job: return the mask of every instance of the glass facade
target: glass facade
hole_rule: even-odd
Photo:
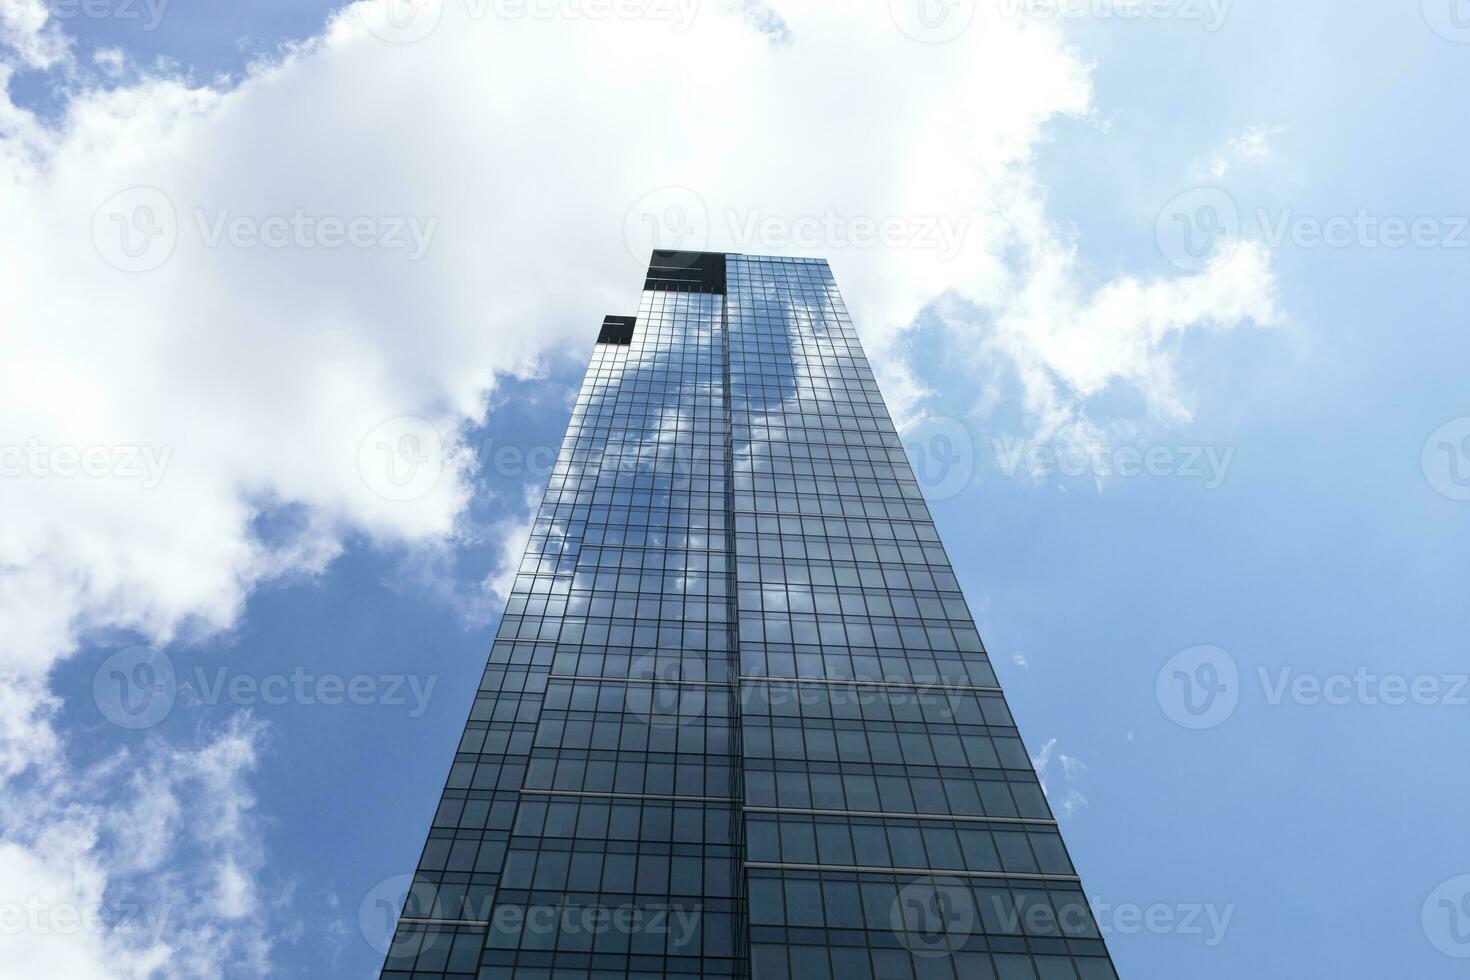
[[[701,253],[655,253],[635,317],[609,317],[602,329],[382,973],[383,978],[649,978],[681,975],[852,980],[1114,980],[1116,974],[826,261]]]

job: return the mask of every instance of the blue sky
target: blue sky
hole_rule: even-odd
[[[959,457],[927,478],[933,511],[1124,977],[1461,977],[1470,954],[1470,765],[1460,750],[1470,713],[1464,598],[1470,551],[1470,364],[1465,102],[1470,43],[1444,3],[1161,4],[1134,20],[1104,2],[1073,5],[1085,18],[987,16],[943,44],[903,36],[904,10],[852,24],[825,4],[710,5],[671,50],[668,24],[494,23],[395,44],[311,4],[167,5],[159,17],[73,16],[5,34],[10,100],[0,118],[1,215],[16,232],[0,248],[9,361],[0,444],[168,449],[167,471],[151,497],[124,479],[63,484],[26,466],[0,483],[0,607],[12,624],[0,653],[1,869],[42,907],[0,940],[0,976],[371,976],[380,962],[372,903],[412,868],[499,615],[495,589],[561,433],[601,314],[631,310],[651,228],[662,244],[827,255],[915,452],[955,447]],[[110,195],[155,187],[178,214],[172,253],[133,273],[94,231]],[[408,416],[427,420],[438,483],[407,502],[358,453]],[[369,219],[372,248],[323,248],[324,226],[261,249],[266,218],[295,213]],[[145,728],[114,693],[166,668],[175,678]],[[423,261],[396,247],[391,218],[436,219]],[[963,253],[936,257],[924,235],[934,217],[968,222]],[[597,96],[658,99],[667,118],[640,121]],[[853,236],[860,221],[896,222],[896,244],[868,247]],[[247,220],[234,245],[201,243],[222,212]],[[69,934],[56,916],[101,905],[103,924]],[[735,76],[734,96],[689,70]],[[784,243],[830,213],[814,242]]]

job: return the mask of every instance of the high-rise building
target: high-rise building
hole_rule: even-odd
[[[670,976],[950,980],[1115,980],[1109,957],[911,468],[825,260],[655,251],[636,315],[605,320],[381,976],[388,978],[649,978]]]

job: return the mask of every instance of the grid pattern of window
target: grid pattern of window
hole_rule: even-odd
[[[987,978],[1010,980],[1111,980],[1113,972],[1047,804],[829,268],[823,261],[729,256],[727,293],[745,829],[745,855],[753,973],[760,980]]]
[[[817,260],[663,254],[664,264],[701,270],[670,285],[650,272],[635,320],[596,346],[382,973],[391,980],[453,977],[616,980],[677,976],[907,980],[1116,980],[1079,883],[827,264]]]

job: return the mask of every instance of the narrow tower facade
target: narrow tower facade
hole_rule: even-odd
[[[382,973],[383,978],[643,978],[689,976],[863,980],[1117,980],[1104,943],[826,261],[690,252],[654,252],[636,315],[605,319]]]

